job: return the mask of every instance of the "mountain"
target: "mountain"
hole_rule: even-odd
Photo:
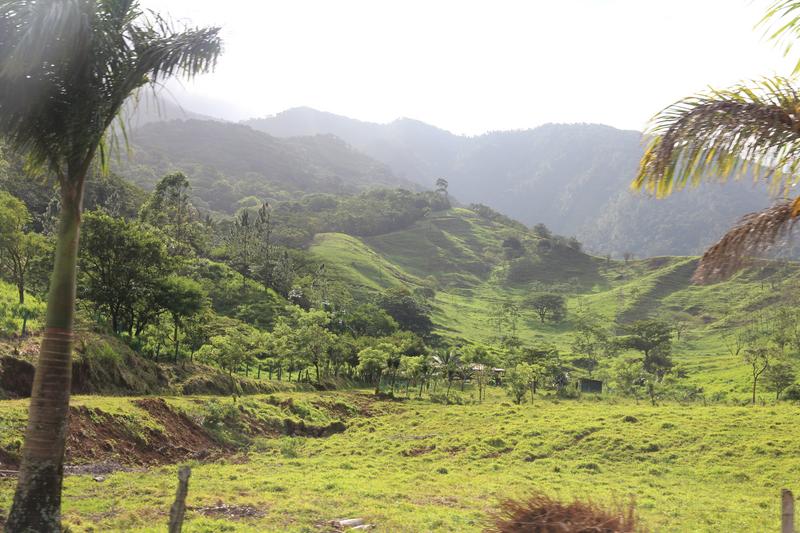
[[[239,200],[252,195],[260,199],[289,199],[298,195],[318,192],[329,193],[352,193],[379,187],[419,189],[415,184],[395,176],[387,166],[354,149],[339,138],[332,135],[318,135],[302,137],[278,138],[242,125],[210,120],[173,120],[148,123],[130,133],[132,152],[118,164],[117,172],[144,188],[150,188],[164,174],[179,170],[189,175],[199,206],[220,211],[232,211]]]
[[[333,134],[387,166],[397,175],[429,187],[440,177],[448,179],[451,193],[462,202],[486,204],[529,225],[543,223],[558,233],[575,236],[594,251],[619,255],[628,252],[641,256],[697,254],[714,241],[741,216],[769,205],[770,198],[765,186],[756,187],[749,183],[734,183],[722,187],[710,183],[695,190],[681,192],[666,200],[657,201],[645,195],[632,193],[629,188],[642,153],[642,133],[593,124],[551,124],[528,130],[493,132],[474,137],[459,136],[414,120],[402,119],[386,124],[364,122],[307,108],[295,108],[267,118],[249,120],[245,123],[255,129],[281,137],[320,134]]]

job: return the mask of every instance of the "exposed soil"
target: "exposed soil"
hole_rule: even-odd
[[[174,410],[161,398],[144,398],[132,403],[147,412],[164,430],[150,428],[135,424],[123,416],[111,414],[100,409],[83,406],[70,407],[70,419],[67,444],[65,473],[76,475],[93,475],[101,482],[107,474],[118,471],[131,470],[164,464],[170,464],[191,459],[200,460],[212,460],[232,456],[236,449],[220,442],[202,426],[181,412]],[[318,426],[287,418],[277,427],[242,412],[241,420],[243,433],[252,436],[278,436],[283,435],[322,438],[345,431],[347,427],[343,422],[337,421],[324,426]],[[19,457],[15,454],[0,448],[0,471],[6,470],[13,473],[19,467]]]
[[[344,432],[346,428],[345,424],[339,421],[334,422],[326,426],[322,426],[306,425],[303,420],[296,422],[290,419],[284,420],[285,430],[285,434],[291,436],[316,437],[318,438],[331,436],[331,435]]]
[[[205,459],[219,456],[228,451],[218,443],[201,427],[184,415],[172,411],[163,399],[144,399],[134,403],[145,410],[165,428],[166,432],[148,428],[139,434],[135,433],[118,418],[98,409],[90,409],[84,406],[71,408],[69,432],[67,438],[67,463],[89,463],[118,464],[122,466],[147,466],[166,463],[172,463],[188,459]]]
[[[426,446],[422,446],[403,451],[401,455],[408,457],[414,457],[426,454],[431,452],[436,449],[436,444]]]
[[[264,516],[265,512],[251,506],[239,506],[226,504],[219,500],[216,505],[203,507],[188,507],[188,509],[204,516],[233,520],[249,518],[255,518]]]
[[[5,470],[15,470],[19,464],[19,457],[1,448],[0,449],[0,471]]]
[[[23,360],[8,356],[0,357],[0,391],[4,391],[7,395],[13,398],[18,398],[29,397],[32,389],[35,367],[30,363]]]

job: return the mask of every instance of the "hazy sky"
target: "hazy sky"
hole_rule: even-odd
[[[654,113],[673,101],[711,85],[723,86],[769,74],[790,74],[790,62],[754,28],[768,0],[214,0],[142,0],[143,5],[197,25],[222,25],[226,51],[215,73],[172,89],[172,95],[188,109],[236,119],[273,114],[294,106],[308,106],[364,120],[387,122],[399,117],[415,118],[458,133],[477,134],[490,130],[527,128],[550,122],[597,122],[630,129],[641,129]]]

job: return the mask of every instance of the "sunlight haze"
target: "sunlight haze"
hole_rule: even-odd
[[[642,129],[651,115],[673,101],[711,85],[723,87],[753,76],[790,73],[789,61],[753,27],[764,12],[764,1],[730,0],[675,1],[587,0],[574,2],[510,1],[343,1],[299,0],[290,2],[229,0],[223,3],[210,0],[147,0],[144,5],[195,25],[221,24],[227,50],[215,73],[171,89],[172,96],[190,110],[234,120],[273,114],[292,107],[307,106],[368,121],[387,122],[400,117],[415,118],[461,134],[477,134],[492,130],[527,128],[550,122],[596,122],[627,129]]]

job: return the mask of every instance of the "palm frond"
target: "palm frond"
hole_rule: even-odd
[[[800,212],[800,197],[792,201],[782,201],[763,211],[746,215],[714,245],[704,253],[693,277],[695,283],[708,283],[728,278],[747,264],[750,257],[758,256],[787,236],[794,225]]]
[[[800,1],[796,0],[776,0],[769,7],[764,16],[757,25],[765,29],[765,36],[770,40],[775,42],[782,47],[784,55],[788,55],[800,36]],[[799,59],[794,68],[793,74],[800,74],[800,61]]]
[[[13,148],[28,155],[33,166],[45,166],[60,176],[80,171],[88,166],[99,151],[101,164],[106,161],[106,133],[128,98],[144,85],[154,86],[172,75],[192,76],[212,70],[222,49],[218,28],[176,28],[157,14],[143,13],[137,0],[0,0],[0,133]]]
[[[800,164],[800,96],[787,78],[773,78],[754,82],[751,86],[741,85],[725,90],[713,90],[684,99],[670,106],[654,117],[647,133],[651,139],[631,188],[644,189],[662,198],[690,184],[695,185],[706,179],[723,180],[742,177],[752,171],[754,179],[768,178],[774,191],[785,190],[794,183]]]
[[[22,0],[7,0],[0,3],[0,76],[9,77],[30,76],[46,64],[58,61],[62,56],[80,45],[84,13],[86,6],[85,0],[64,0],[44,1]]]

